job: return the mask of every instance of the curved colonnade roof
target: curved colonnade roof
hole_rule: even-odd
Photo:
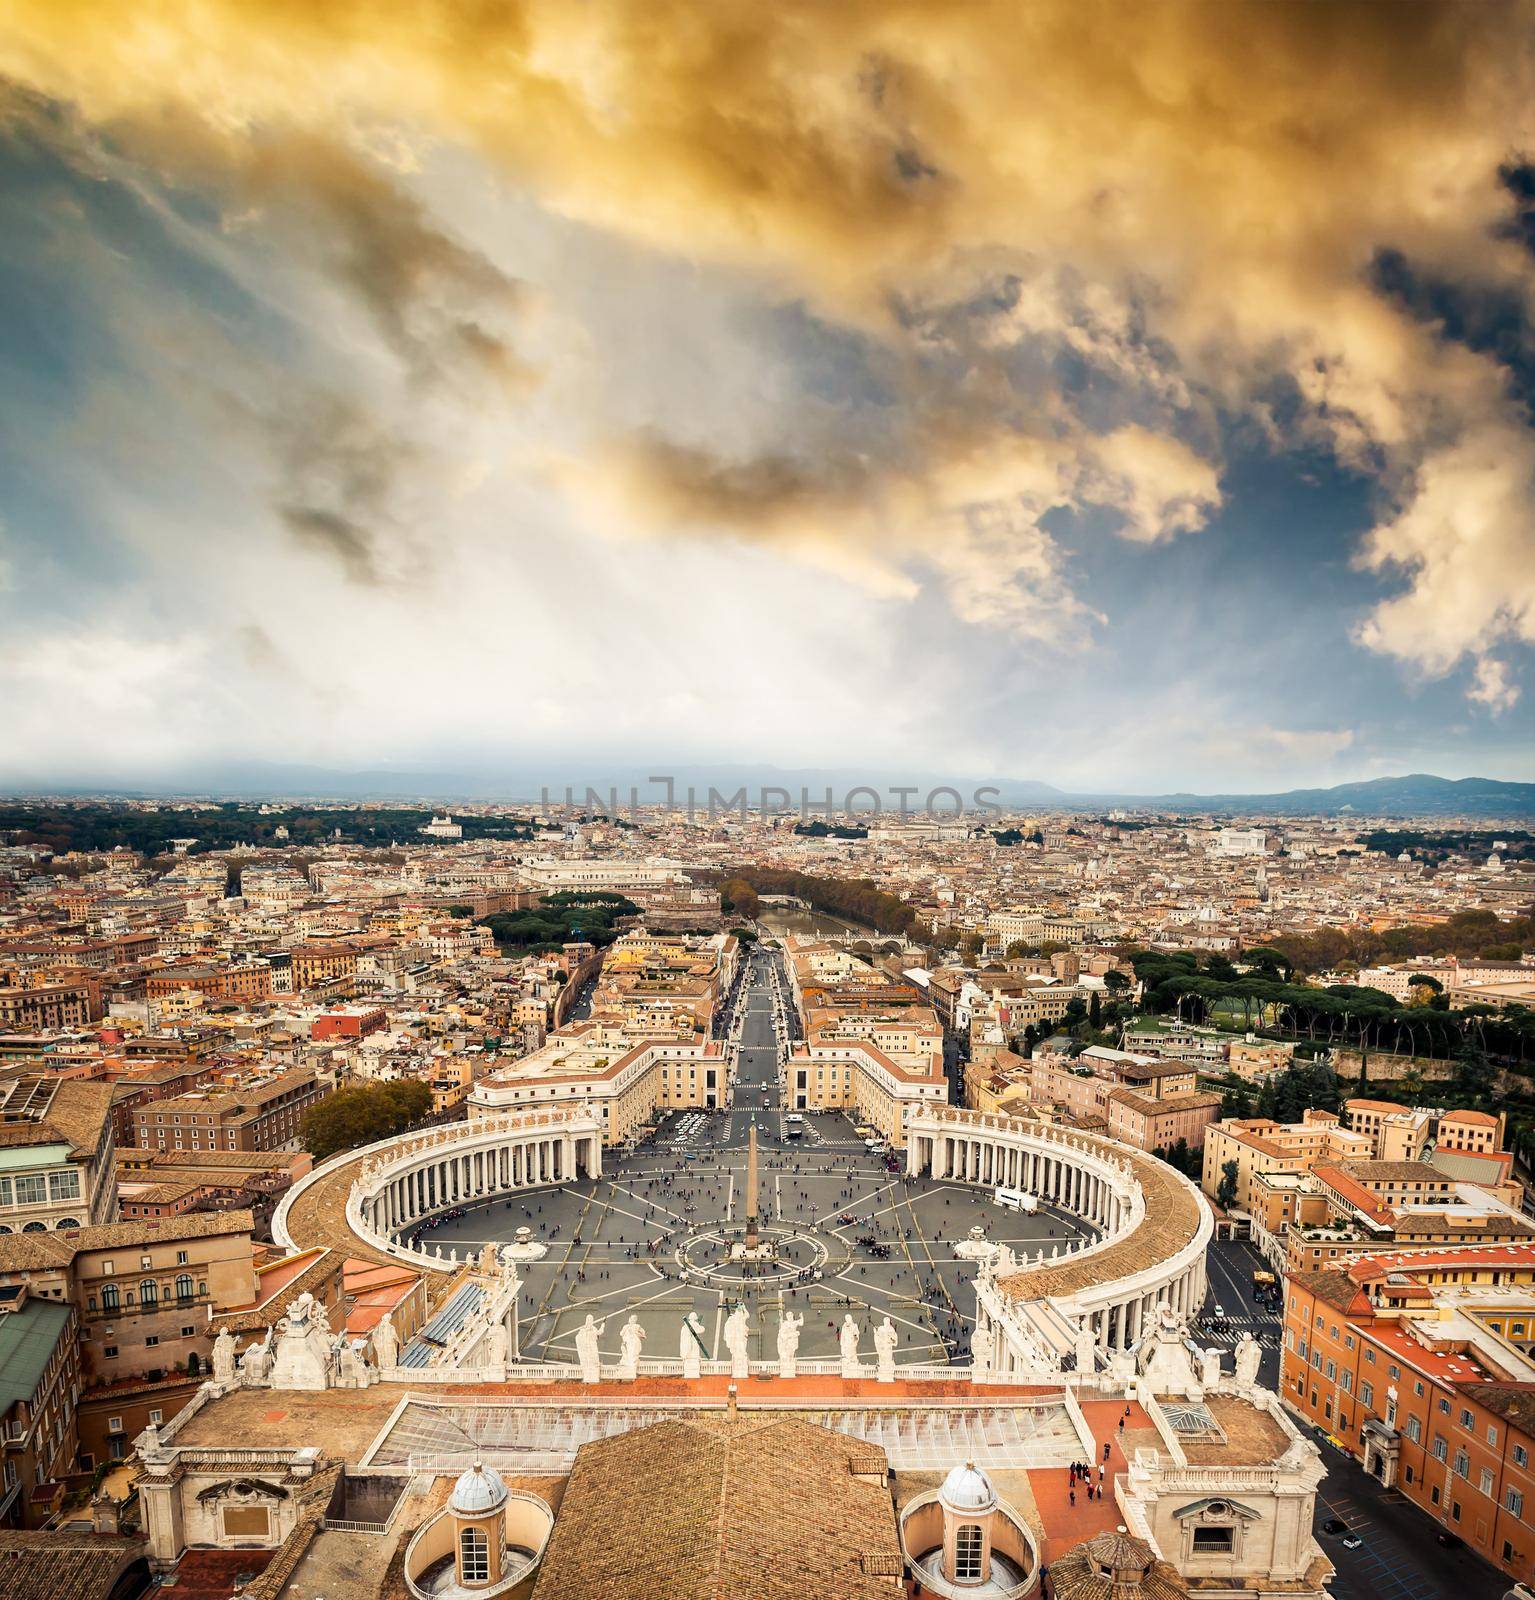
[[[1088,1147],[1095,1153],[1128,1162],[1133,1179],[1140,1187],[1145,1205],[1145,1218],[1130,1233],[1103,1249],[1061,1261],[1025,1268],[998,1280],[998,1289],[1010,1299],[1064,1298],[1135,1275],[1174,1255],[1195,1241],[1207,1207],[1195,1190],[1166,1164],[1126,1146],[1116,1145],[1106,1151],[1095,1141]],[[1061,1131],[1051,1125],[1013,1118],[1020,1132]]]

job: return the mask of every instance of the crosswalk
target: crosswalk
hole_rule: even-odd
[[[1257,1316],[1229,1317],[1221,1330],[1212,1329],[1207,1321],[1197,1324],[1193,1331],[1194,1341],[1203,1347],[1217,1347],[1234,1351],[1244,1333],[1250,1333],[1262,1349],[1277,1350],[1281,1343],[1282,1325],[1278,1318]]]

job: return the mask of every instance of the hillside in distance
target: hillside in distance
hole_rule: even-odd
[[[1154,796],[1096,796],[1092,799],[1156,810],[1243,815],[1336,815],[1352,813],[1360,816],[1523,818],[1535,816],[1535,784],[1475,777],[1453,780],[1429,774],[1410,774],[1320,788],[1291,790],[1279,793],[1202,795],[1183,793]]]

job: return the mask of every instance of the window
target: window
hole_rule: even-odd
[[[1522,1468],[1528,1466],[1528,1454],[1524,1445],[1514,1444],[1511,1450],[1512,1457],[1515,1464]]]
[[[1469,1477],[1469,1459],[1467,1453],[1463,1450],[1457,1450],[1454,1459],[1453,1470],[1456,1475],[1462,1477]]]
[[[484,1530],[473,1527],[468,1527],[462,1530],[460,1537],[461,1583],[486,1583],[489,1578],[489,1556],[488,1541]]]
[[[1194,1553],[1231,1553],[1234,1549],[1234,1528],[1230,1526],[1194,1527],[1192,1548]]]
[[[190,1299],[193,1294],[193,1278],[188,1274],[183,1273],[177,1276],[175,1282],[175,1294],[180,1299]]]
[[[1432,1445],[1432,1453],[1435,1459],[1441,1462],[1446,1460],[1448,1452],[1446,1442],[1443,1437],[1435,1435]]]
[[[115,1345],[108,1345],[104,1347],[102,1352],[104,1359],[115,1359],[118,1354],[118,1347]]]
[[[1522,1517],[1523,1511],[1523,1492],[1516,1488],[1509,1488],[1506,1493],[1504,1502],[1508,1511],[1516,1517]]]
[[[123,1431],[123,1425],[121,1416],[109,1416],[108,1421],[108,1431],[112,1433],[117,1433]]]
[[[18,1206],[45,1203],[47,1198],[46,1182],[43,1174],[17,1176],[14,1181],[15,1187],[15,1201]]]
[[[141,1304],[146,1308],[153,1308],[158,1302],[158,1286],[154,1279],[144,1279],[139,1286],[139,1296]]]
[[[977,1524],[963,1524],[956,1531],[955,1552],[955,1567],[956,1579],[961,1582],[979,1582],[982,1575],[983,1538],[981,1527]]]
[[[103,1309],[109,1311],[117,1309],[120,1303],[120,1292],[118,1286],[114,1283],[108,1283],[102,1286],[101,1297]]]
[[[52,1200],[70,1200],[80,1198],[81,1190],[79,1173],[74,1168],[61,1171],[51,1172],[48,1176],[50,1196]]]
[[[1364,1354],[1365,1361],[1370,1364],[1374,1364],[1376,1360],[1376,1353],[1374,1349],[1370,1347],[1366,1347]]]
[[[1388,1364],[1388,1376],[1393,1380],[1398,1380],[1401,1376],[1401,1370],[1399,1366],[1395,1364]]]
[[[1461,1427],[1468,1429],[1474,1428],[1474,1420],[1472,1412],[1466,1408],[1461,1408],[1459,1415],[1459,1423]]]
[[[163,1419],[163,1413],[161,1409],[157,1408],[149,1411],[149,1423],[157,1426],[161,1424]]]
[[[1497,1427],[1493,1424],[1489,1424],[1486,1431],[1487,1443],[1491,1446],[1496,1446],[1498,1437],[1497,1432]]]
[[[1479,1475],[1479,1487],[1482,1494],[1491,1496],[1494,1489],[1494,1475],[1490,1469],[1482,1468]]]
[[[1412,1416],[1407,1419],[1406,1433],[1408,1438],[1416,1443],[1421,1441],[1421,1424],[1419,1418]]]
[[[184,1338],[195,1336],[196,1332],[195,1326],[187,1325],[180,1328],[180,1336]]]
[[[1373,1390],[1373,1384],[1369,1382],[1363,1382],[1360,1388],[1360,1399],[1367,1408],[1373,1406],[1374,1397]]]
[[[160,1341],[158,1335],[149,1335],[143,1340],[145,1347],[157,1347]]]
[[[1438,1411],[1442,1414],[1448,1415],[1450,1411],[1450,1406],[1448,1400],[1441,1396],[1436,1402]]]
[[[188,1262],[188,1253],[184,1250],[178,1250],[176,1253],[176,1265],[186,1265]]]

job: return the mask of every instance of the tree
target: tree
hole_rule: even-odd
[[[982,935],[977,932],[971,931],[964,934],[961,938],[959,944],[959,953],[966,962],[973,962],[983,949],[984,941]]]
[[[760,914],[760,899],[758,891],[742,877],[731,877],[721,884],[720,891],[722,912],[733,912],[754,921]]]
[[[1239,1164],[1234,1158],[1223,1163],[1216,1193],[1216,1200],[1223,1210],[1229,1210],[1234,1204],[1237,1194],[1239,1175]]]
[[[1116,969],[1110,969],[1104,976],[1104,984],[1106,989],[1117,994],[1122,993],[1130,988],[1131,980],[1127,975]]]
[[[1095,991],[1091,994],[1088,1016],[1089,1025],[1096,1030],[1102,1026],[1102,1006],[1099,994]]]
[[[432,1110],[432,1095],[428,1086],[413,1079],[394,1082],[368,1084],[340,1089],[308,1110],[300,1122],[300,1140],[317,1162],[332,1155],[402,1133],[422,1121]]]

